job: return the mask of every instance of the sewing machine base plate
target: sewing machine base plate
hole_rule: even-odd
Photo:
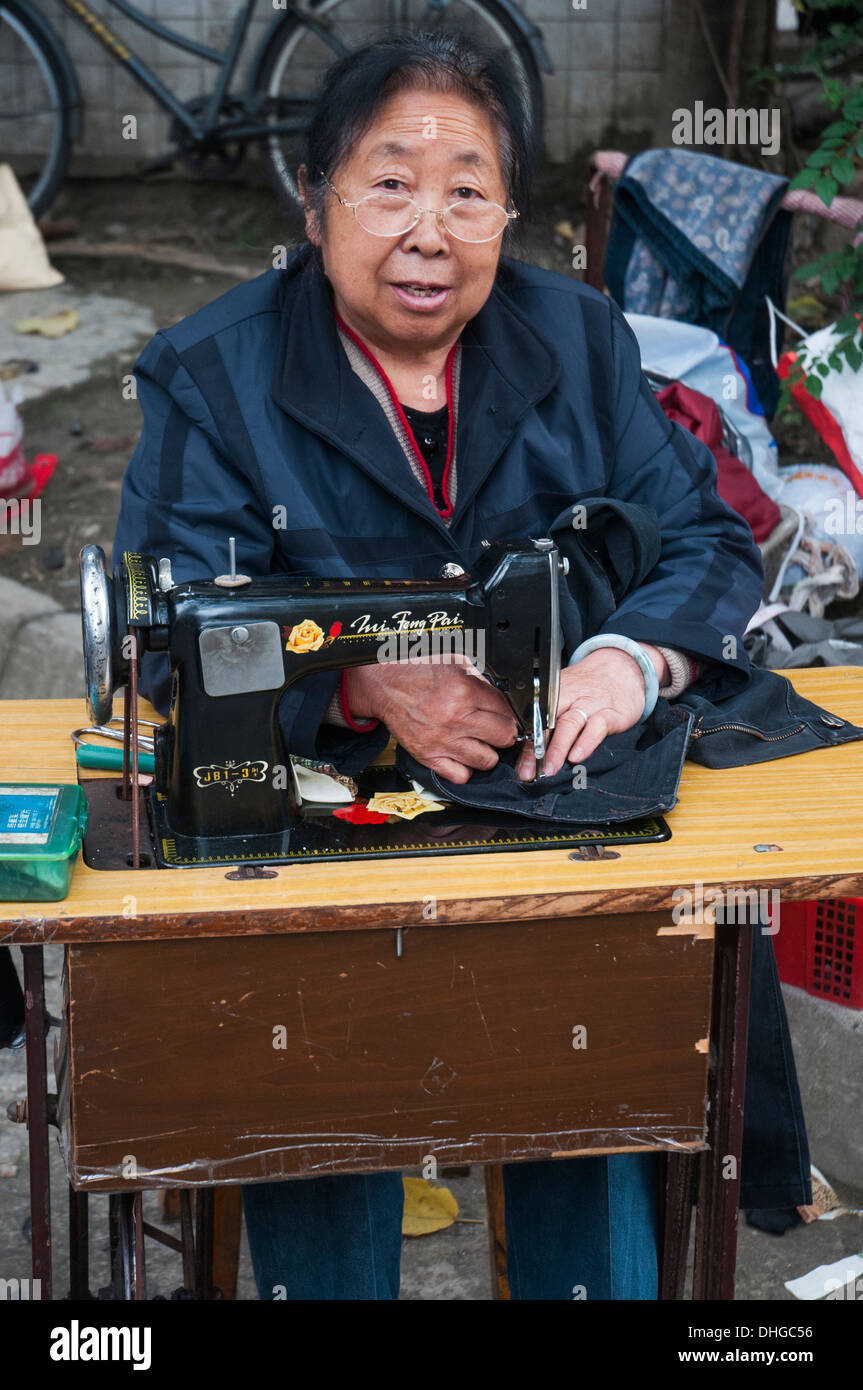
[[[670,838],[671,832],[661,816],[625,823],[582,827],[457,806],[422,815],[411,821],[392,819],[380,824],[356,824],[334,815],[335,806],[304,803],[300,819],[288,830],[278,834],[201,840],[179,835],[166,823],[165,801],[149,789],[142,799],[141,830],[142,867],[184,868],[233,864],[287,863],[425,856],[660,842]],[[91,779],[82,783],[88,801],[89,821],[84,843],[84,859],[91,868],[126,870],[131,862],[130,803],[119,799],[119,779]],[[377,792],[405,790],[404,781],[393,768],[371,768],[357,777],[361,800]]]

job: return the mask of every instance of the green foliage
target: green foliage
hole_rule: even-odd
[[[863,86],[852,83],[855,69],[859,72],[863,55],[863,0],[856,0],[847,8],[857,13],[844,22],[831,24],[828,33],[819,36],[798,63],[784,68],[780,77],[803,73],[815,76],[821,82],[823,102],[837,117],[822,131],[818,146],[809,154],[804,165],[790,183],[790,189],[811,189],[828,208],[839,193],[851,184],[863,162]],[[855,372],[863,365],[863,337],[860,324],[863,317],[863,239],[856,248],[850,243],[796,269],[793,278],[816,281],[824,297],[838,296],[844,308],[836,326],[838,338],[829,358],[807,374],[797,362],[783,385],[778,410],[787,409],[793,388],[802,380],[808,393],[817,399],[821,396],[823,379],[846,363]],[[805,14],[827,9],[837,0],[795,0],[796,9]],[[845,79],[846,70],[853,77],[850,82]],[[859,223],[856,231],[863,232],[863,221]]]

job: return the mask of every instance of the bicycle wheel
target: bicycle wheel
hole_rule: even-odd
[[[284,203],[295,210],[301,205],[295,174],[301,160],[303,133],[324,74],[331,63],[379,35],[382,29],[414,31],[457,30],[493,49],[505,51],[517,76],[526,117],[537,149],[541,151],[544,110],[541,77],[527,39],[502,5],[490,0],[389,0],[385,7],[376,0],[312,0],[307,11],[289,14],[273,32],[254,84],[269,122],[295,120],[297,133],[275,133],[264,142],[264,150],[275,186]]]
[[[64,180],[71,153],[73,96],[60,44],[43,18],[15,0],[0,0],[0,161],[10,163],[35,218],[48,210]]]

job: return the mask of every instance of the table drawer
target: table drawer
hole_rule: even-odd
[[[698,936],[668,928],[668,914],[629,914],[466,925],[424,923],[405,930],[402,958],[397,958],[392,929],[69,946],[67,950],[64,1026],[57,1057],[61,1126],[73,1186],[94,1190],[257,1180],[428,1164],[494,1163],[606,1149],[703,1147],[713,944],[707,928]]]

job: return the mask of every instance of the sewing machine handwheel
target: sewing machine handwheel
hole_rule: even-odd
[[[114,681],[113,677],[114,609],[112,589],[113,583],[108,574],[104,552],[97,545],[85,545],[80,552],[80,576],[86,700],[91,723],[100,725],[108,723],[113,711]]]

